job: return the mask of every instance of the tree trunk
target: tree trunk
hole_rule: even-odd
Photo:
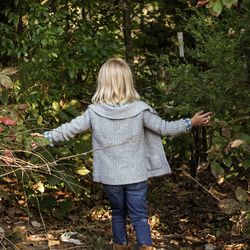
[[[82,15],[82,19],[85,19],[86,18],[85,7],[85,0],[82,0],[82,12],[81,10]]]
[[[207,141],[207,132],[205,127],[202,127],[202,139],[201,143],[202,141],[200,156],[200,160],[201,162],[205,162],[207,159],[207,152],[208,148]]]
[[[23,13],[22,15],[23,12],[21,7],[19,4],[18,10],[19,16],[19,20],[17,28],[17,33],[21,34],[23,31],[23,24],[22,17]]]
[[[247,67],[246,66],[247,74],[247,82],[249,87],[250,85],[250,50],[246,50],[245,54],[246,60],[246,65]]]
[[[195,127],[192,131],[193,131],[194,144],[194,148],[192,156],[192,160],[191,161],[192,163],[190,167],[191,167],[191,174],[192,176],[196,176],[196,170],[200,160],[200,155],[201,151],[200,144],[201,146],[200,137],[200,129],[199,127]]]
[[[123,30],[125,46],[126,50],[125,52],[126,60],[130,67],[134,78],[135,74],[134,73],[134,61],[133,44],[132,37],[131,32],[132,34],[131,23],[131,5],[130,7],[131,1],[129,0],[125,0],[123,4],[124,4],[123,15]]]

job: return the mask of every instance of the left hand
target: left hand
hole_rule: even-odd
[[[204,113],[204,111],[200,111],[194,115],[191,119],[192,126],[197,126],[208,125],[212,115],[212,112],[208,112]]]
[[[40,133],[31,133],[30,135],[33,137],[44,137],[44,135]]]
[[[31,133],[30,135],[33,137],[44,137],[44,135],[39,133]],[[33,150],[37,148],[38,147],[37,143],[33,143],[32,142],[31,147]]]

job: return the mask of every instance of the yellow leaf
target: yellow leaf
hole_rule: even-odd
[[[60,106],[58,102],[54,101],[53,100],[52,106],[55,111],[60,111]]]
[[[0,85],[3,85],[1,86],[7,89],[10,88],[13,84],[13,83],[10,77],[4,74],[1,74],[0,72]]]
[[[7,75],[12,75],[16,74],[19,70],[16,68],[12,67],[8,67],[4,69],[3,69],[0,73]]]
[[[237,148],[241,145],[245,143],[246,142],[240,139],[238,139],[234,140],[231,144],[231,148]]]

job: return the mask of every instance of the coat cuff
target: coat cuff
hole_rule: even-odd
[[[50,142],[50,146],[54,146],[53,142],[52,144],[53,140],[52,136],[51,131],[47,131],[43,133],[43,136]]]
[[[192,128],[192,126],[191,119],[189,118],[185,119],[184,118],[184,122],[186,126],[186,131],[189,132]]]

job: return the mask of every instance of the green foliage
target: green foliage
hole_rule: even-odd
[[[250,164],[249,115],[250,98],[249,85],[249,52],[248,48],[250,31],[248,26],[250,10],[248,3],[242,3],[241,10],[232,9],[224,11],[220,19],[206,14],[203,10],[197,11],[191,17],[188,13],[178,12],[183,21],[178,29],[184,31],[185,56],[183,60],[179,59],[177,53],[173,53],[159,55],[155,54],[146,54],[146,59],[141,61],[138,65],[140,85],[146,82],[145,97],[158,109],[162,116],[170,120],[182,117],[189,117],[199,110],[212,111],[214,115],[212,126],[204,129],[193,129],[193,136],[164,140],[168,157],[174,162],[179,162],[181,159],[189,163],[190,168],[195,167],[203,160],[202,153],[206,156],[212,172],[219,186],[228,183],[240,181],[239,185],[235,187],[235,200],[226,203],[223,211],[232,216],[240,216],[244,226],[240,229],[240,233],[247,232],[249,220],[246,214],[250,214],[246,190]],[[141,72],[140,65],[144,65]]]
[[[1,41],[1,57],[20,68],[19,81],[15,83],[10,79],[6,68],[0,74],[1,85],[5,88],[0,88],[1,92],[0,101],[5,104],[14,103],[1,112],[1,116],[10,117],[17,122],[16,126],[6,128],[6,124],[1,125],[0,138],[2,142],[1,151],[4,161],[1,171],[4,175],[13,173],[10,166],[15,162],[14,174],[24,182],[26,191],[30,188],[30,203],[40,205],[42,211],[54,209],[54,216],[62,218],[70,211],[63,204],[57,205],[46,200],[34,198],[43,190],[44,197],[52,188],[59,187],[69,190],[77,195],[85,193],[84,182],[91,169],[92,157],[84,152],[91,151],[91,139],[89,135],[81,135],[74,141],[52,148],[48,147],[49,142],[45,139],[31,137],[30,132],[43,132],[44,128],[49,129],[56,126],[60,123],[67,122],[82,112],[84,106],[93,94],[96,71],[104,61],[116,54],[122,53],[122,46],[119,32],[114,32],[113,18],[106,24],[106,12],[100,13],[98,3],[92,5],[93,16],[85,15],[86,9],[79,0],[71,3],[60,2],[60,4],[35,2],[31,1],[15,1],[15,8],[7,3],[5,8],[1,9],[2,19],[0,23]],[[35,151],[31,148],[35,143],[38,147]],[[101,7],[110,8],[110,4],[105,4]],[[34,182],[40,184],[33,187]]]
[[[90,172],[88,168],[91,155],[86,154],[84,150],[91,151],[90,135],[83,135],[75,141],[70,142],[65,145],[52,148],[49,147],[49,141],[42,137],[32,137],[30,133],[34,132],[34,121],[40,122],[40,126],[44,125],[44,113],[39,113],[37,104],[32,106],[20,104],[16,105],[12,104],[1,108],[0,127],[0,138],[1,142],[0,153],[1,168],[0,169],[0,178],[7,175],[14,175],[23,183],[28,200],[32,204],[40,207],[44,213],[46,209],[54,211],[52,215],[58,218],[62,218],[68,214],[72,206],[70,202],[66,201],[59,204],[50,203],[54,198],[40,198],[40,194],[47,196],[54,188],[62,188],[70,191],[76,195],[84,194],[87,189],[83,186],[84,179]],[[49,110],[45,111],[45,114],[50,114],[55,123],[57,119],[61,120],[60,113],[65,111],[66,121],[70,120],[73,115],[79,114],[80,103],[74,99],[70,101],[61,103],[61,106],[55,101],[51,103]],[[79,141],[85,142],[83,148],[82,145]],[[37,145],[35,151],[32,145]],[[66,111],[70,114],[66,116]],[[35,129],[40,132],[40,128]]]
[[[225,8],[229,9],[236,6],[237,8],[239,0],[202,0],[204,1],[200,0],[202,1],[198,1],[197,5],[198,7],[203,6],[205,5],[208,9],[211,15],[218,17],[221,13],[224,7],[227,7]]]
[[[229,9],[234,5],[235,6],[239,5],[238,4],[238,0],[217,0],[215,1],[209,1],[209,2],[207,6],[207,7],[212,15],[217,16],[219,16],[220,15],[222,11],[224,6]]]
[[[58,219],[63,219],[71,212],[74,207],[74,204],[72,200],[68,198],[62,200],[61,199],[59,203],[56,199],[56,198],[48,196],[48,194],[43,195],[39,201],[39,203],[36,198],[33,196],[30,197],[29,202],[34,206],[40,209],[41,211],[51,215]]]
[[[0,125],[1,175],[15,174],[24,184],[29,202],[58,218],[64,218],[75,206],[67,200],[59,202],[49,194],[58,189],[69,190],[78,195],[90,196],[90,184],[86,185],[92,165],[90,134],[80,135],[73,140],[53,147],[48,146],[47,139],[30,137],[30,132],[43,132],[70,120],[81,113],[89,103],[95,88],[96,74],[101,64],[110,57],[124,54],[123,22],[124,6],[121,1],[92,1],[91,5],[78,1],[28,1],[6,3],[0,12],[1,56],[0,89],[1,112],[0,118],[7,118],[17,123],[11,126],[3,122]],[[249,83],[250,69],[249,48],[250,32],[249,27],[250,13],[248,1],[242,1],[238,9],[232,7],[239,1],[211,0],[207,6],[212,16],[203,9],[187,8],[187,1],[180,0],[171,2],[164,1],[146,2],[132,1],[131,18],[132,37],[134,44],[134,50],[129,52],[135,55],[135,66],[137,85],[143,98],[157,110],[164,119],[173,120],[182,117],[191,117],[197,110],[213,111],[215,117],[211,127],[203,129],[195,129],[188,135],[177,138],[162,138],[168,156],[175,166],[183,161],[196,168],[200,160],[208,160],[216,182],[221,185],[226,182],[241,180],[240,184],[235,187],[235,198],[231,206],[224,205],[227,214],[240,216],[245,221],[249,220],[249,209],[246,199],[246,181],[248,176],[250,160],[249,151],[250,142],[249,137]],[[178,42],[176,36],[176,31],[183,31],[184,37],[185,59],[178,58]],[[242,232],[249,232],[246,222]],[[18,66],[19,72],[16,78],[16,68],[8,65]],[[34,144],[39,147],[32,149]]]
[[[9,56],[13,58],[19,58],[23,87],[28,87],[32,85],[36,82],[46,84],[48,88],[53,86],[60,87],[87,79],[92,72],[105,60],[118,52],[121,47],[119,41],[116,40],[116,35],[105,27],[99,27],[90,20],[83,20],[79,12],[79,7],[76,5],[69,5],[64,4],[56,6],[51,6],[46,4],[30,2],[24,3],[19,2],[18,7],[22,9],[24,13],[19,13],[9,7],[2,11],[8,20],[8,23],[1,23],[0,30],[3,34],[1,42],[3,47],[1,51],[1,56]],[[18,25],[22,25],[22,29],[18,35],[13,28]],[[24,19],[20,20],[20,14]],[[97,20],[94,22],[99,22],[102,20]]]

